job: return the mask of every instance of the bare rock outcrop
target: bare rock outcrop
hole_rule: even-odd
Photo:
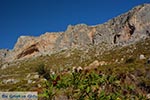
[[[4,61],[5,63],[5,59],[8,55],[10,51],[7,49],[1,49],[0,52],[0,68],[3,63]]]
[[[0,50],[0,58],[6,61],[7,62],[15,60],[20,59],[28,58],[41,55],[49,54],[60,51],[61,50],[67,49],[74,48],[82,49],[89,48],[89,46],[97,46],[104,45],[109,49],[119,45],[120,46],[127,45],[135,42],[146,37],[150,37],[150,4],[143,4],[132,9],[128,12],[110,20],[106,23],[94,26],[90,26],[83,24],[79,24],[74,26],[70,25],[68,27],[66,31],[64,32],[58,32],[54,33],[54,32],[50,33],[48,32],[38,37],[25,36],[21,36],[18,40],[13,50],[9,52],[6,52],[7,57],[4,52],[2,54]]]

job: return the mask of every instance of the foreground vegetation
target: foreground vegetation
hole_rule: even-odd
[[[101,71],[93,70],[95,71],[87,72],[74,72],[63,75],[57,75],[55,74],[50,76],[49,80],[45,83],[44,90],[44,91],[40,97],[45,97],[41,99],[44,100],[42,99],[51,100],[59,100],[62,98],[66,98],[68,100],[142,100],[146,99],[146,95],[145,94],[143,90],[142,92],[142,87],[140,87],[139,88],[138,83],[135,82],[136,80],[131,74],[123,73],[120,75],[103,74]]]

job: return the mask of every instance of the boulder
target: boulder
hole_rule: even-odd
[[[37,75],[34,75],[33,78],[35,79],[37,79],[41,76]]]
[[[106,65],[107,65],[107,62],[103,61],[100,61],[99,63],[101,66]]]
[[[146,59],[144,55],[142,53],[139,57],[140,60]]]
[[[77,69],[78,72],[80,72],[84,69],[83,68],[79,66]]]
[[[15,79],[5,79],[1,82],[4,84],[15,84],[19,82],[19,80]]]
[[[150,93],[149,93],[146,95],[147,99],[150,99]]]
[[[84,70],[88,70],[86,71],[93,69],[97,69],[100,64],[98,60],[93,61],[91,64],[88,65],[90,66],[84,67]]]
[[[40,84],[36,85],[40,88],[42,87]]]
[[[73,74],[75,72],[80,72],[84,69],[80,66],[78,67],[73,67],[72,70]]]
[[[98,60],[93,61],[90,65],[89,63],[89,67],[98,67],[100,64]]]
[[[8,66],[8,64],[3,64],[1,68],[1,70],[3,70],[7,68]]]
[[[31,76],[30,72],[26,77],[26,78],[30,78]]]
[[[34,81],[33,80],[29,80],[31,79],[27,80],[27,83],[30,84]]]

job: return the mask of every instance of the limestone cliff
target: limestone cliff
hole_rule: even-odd
[[[38,37],[22,36],[19,38],[13,50],[9,52],[6,52],[5,56],[1,56],[1,59],[6,62],[15,60],[20,59],[28,58],[41,55],[49,54],[60,51],[61,50],[67,49],[74,48],[82,49],[87,48],[90,46],[98,46],[104,44],[108,49],[113,47],[117,45],[121,46],[130,44],[135,42],[146,37],[150,37],[150,4],[143,4],[132,9],[128,12],[110,20],[106,23],[94,26],[88,26],[84,24],[79,24],[74,26],[70,25],[68,27],[66,31],[65,32],[61,32],[51,33],[48,32]],[[0,50],[0,54],[2,54],[1,52]]]

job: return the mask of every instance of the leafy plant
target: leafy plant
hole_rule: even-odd
[[[46,82],[45,85],[45,87],[43,91],[43,94],[41,94],[38,96],[46,98],[46,100],[52,100],[54,97],[56,93],[56,91],[54,89],[54,85],[50,82]]]
[[[124,83],[119,82],[121,81],[119,77],[118,79],[118,76],[108,75],[100,75],[94,72],[86,73],[81,72],[81,73],[76,72],[74,73],[68,74],[60,77],[61,76],[54,75],[50,75],[51,79],[51,81],[48,81],[46,91],[44,92],[46,97],[52,99],[58,93],[55,91],[60,91],[64,90],[64,94],[66,94],[68,98],[80,100],[87,100],[85,99],[92,100],[119,100],[133,98],[144,98],[144,96],[136,94],[135,93],[135,86],[133,85],[127,85]],[[56,82],[56,84],[53,83]],[[59,76],[59,80],[58,79]]]

